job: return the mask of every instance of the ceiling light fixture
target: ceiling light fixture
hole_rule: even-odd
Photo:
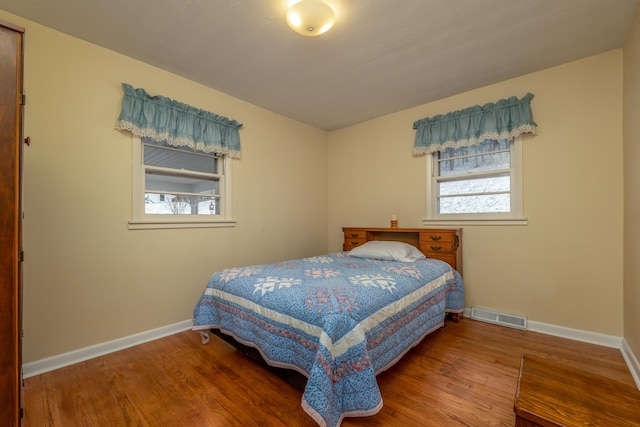
[[[290,6],[287,12],[286,19],[288,24],[291,29],[300,34],[307,36],[315,36],[323,34],[331,28],[335,21],[335,13],[331,6],[320,0],[301,0]]]

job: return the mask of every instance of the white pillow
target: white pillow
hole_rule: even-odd
[[[406,243],[394,241],[370,241],[354,248],[348,252],[348,256],[362,258],[366,258],[382,260],[392,260],[404,262],[413,262],[427,257],[415,247]]]

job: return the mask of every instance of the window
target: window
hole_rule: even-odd
[[[222,226],[231,224],[230,187],[230,175],[231,161],[228,156],[196,152],[189,149],[163,145],[134,136],[133,187],[133,217],[129,228],[162,228]]]
[[[450,148],[435,152],[427,158],[428,181],[427,186],[427,218],[425,222],[452,221],[459,223],[466,221],[505,221],[522,220],[521,137],[519,136],[509,141],[487,140],[478,145],[456,148]]]

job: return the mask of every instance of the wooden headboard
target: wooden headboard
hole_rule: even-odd
[[[385,241],[399,241],[413,245],[428,257],[438,259],[448,263],[462,275],[462,228],[440,228],[436,229],[428,228],[376,228],[354,227],[343,227],[344,237],[343,250],[348,251],[368,241],[380,240]]]

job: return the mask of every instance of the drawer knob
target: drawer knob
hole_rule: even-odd
[[[441,238],[441,236],[437,235],[431,235],[430,238],[435,241],[439,241]]]
[[[357,241],[352,241],[351,244],[354,245],[358,245],[359,242]]]
[[[351,233],[351,237],[358,237],[358,233]]]
[[[437,251],[441,249],[443,247],[439,246],[435,246],[433,245],[429,247],[432,249],[432,250]]]

